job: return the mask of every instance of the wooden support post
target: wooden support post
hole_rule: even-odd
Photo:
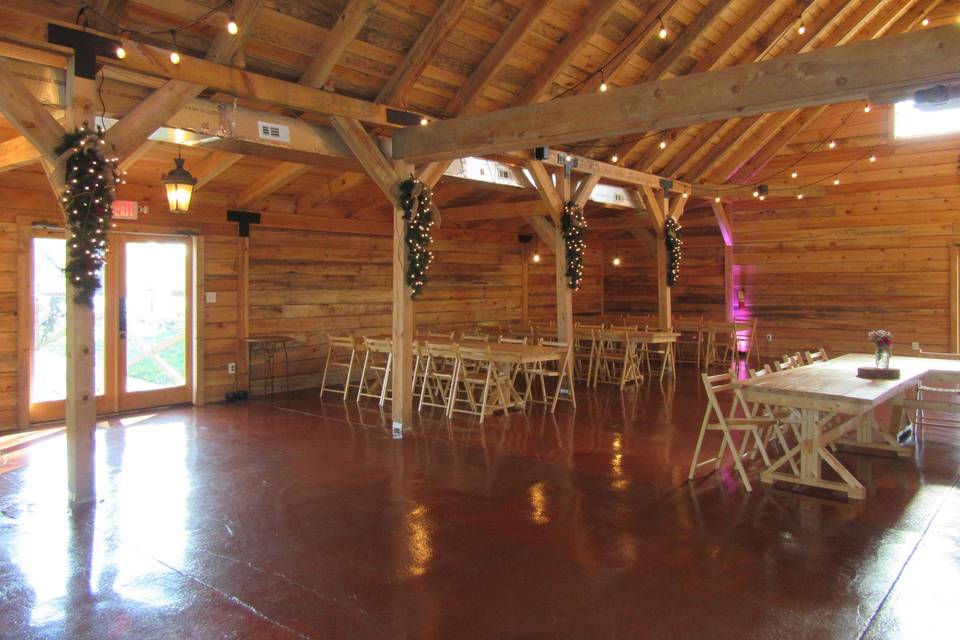
[[[249,346],[246,340],[249,336],[249,235],[239,235],[237,241],[238,279],[237,302],[237,346],[238,360],[240,365],[239,374],[238,388],[252,394],[251,380],[252,382],[251,369],[252,365]]]
[[[558,340],[562,342],[567,341],[572,341],[574,323],[572,297],[573,291],[568,285],[566,273],[567,269],[566,252],[566,246],[562,231],[558,224],[554,251],[556,270],[557,300],[557,318]],[[554,217],[559,220],[562,214],[564,205],[572,199],[572,185],[570,176],[559,176],[556,189],[560,202],[560,208]]]
[[[960,245],[952,245],[950,248],[950,273],[949,282],[950,290],[949,294],[950,304],[950,350],[955,353],[960,351]]]
[[[727,322],[732,322],[734,318],[733,304],[736,297],[733,290],[733,278],[732,274],[733,260],[733,246],[724,246],[724,294],[725,318]]]
[[[525,328],[529,321],[529,263],[530,255],[528,249],[528,244],[522,245],[521,260],[521,321]]]
[[[65,412],[67,459],[68,497],[72,505],[86,504],[95,501],[95,443],[96,413],[94,308],[74,302],[75,289],[69,277],[66,283],[66,382],[67,386]],[[69,64],[67,75],[67,129],[71,130],[85,123],[89,127],[94,127],[93,110],[96,88],[94,80],[74,76],[73,65]],[[60,171],[59,166],[52,171]]]
[[[670,330],[672,326],[672,311],[671,288],[667,284],[667,253],[665,243],[665,236],[663,230],[659,230],[657,235],[656,252],[657,269],[658,309],[659,325],[662,330]]]
[[[413,388],[412,367],[413,362],[412,343],[415,333],[413,307],[409,288],[406,282],[407,249],[404,238],[405,230],[404,212],[394,195],[393,226],[393,243],[392,296],[393,300],[392,333],[393,352],[392,359],[392,417],[394,438],[402,437],[403,429],[409,427],[412,423]],[[398,162],[393,165],[397,176],[407,176],[413,167],[403,162]]]

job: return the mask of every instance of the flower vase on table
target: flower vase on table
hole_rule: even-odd
[[[885,369],[889,368],[892,345],[892,336],[888,331],[882,330],[874,330],[867,335],[873,343],[875,348],[875,358],[876,368]]]
[[[892,335],[883,329],[869,332],[868,336],[874,346],[875,358],[875,367],[859,367],[857,377],[873,380],[892,380],[900,378],[900,370],[890,367],[890,360],[892,349]]]

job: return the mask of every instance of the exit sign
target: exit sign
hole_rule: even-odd
[[[135,201],[119,200],[115,200],[112,205],[112,219],[129,220],[138,220],[138,203]]]

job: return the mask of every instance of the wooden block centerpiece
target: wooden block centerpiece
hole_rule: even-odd
[[[901,374],[900,369],[894,368],[866,367],[858,367],[857,377],[859,378],[871,380],[895,380],[900,378]]]

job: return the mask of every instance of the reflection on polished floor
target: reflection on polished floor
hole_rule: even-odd
[[[914,461],[841,453],[844,462],[869,487],[865,502],[846,502],[759,486],[748,496],[728,468],[689,485],[684,478],[705,402],[692,376],[682,376],[676,389],[655,384],[624,392],[583,390],[576,415],[564,406],[554,417],[541,411],[485,420],[422,415],[404,441],[394,441],[380,409],[302,391],[267,402],[179,409],[108,420],[98,432],[98,503],[95,509],[71,514],[65,509],[63,433],[59,428],[0,438],[0,638],[24,638],[942,638],[955,637],[960,598],[960,494],[957,490],[960,433],[929,428]]]

